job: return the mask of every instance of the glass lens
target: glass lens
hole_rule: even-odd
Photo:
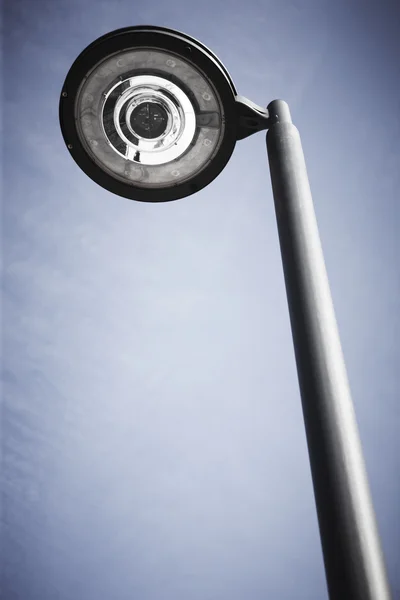
[[[130,119],[131,126],[135,133],[142,138],[151,139],[157,138],[165,132],[168,120],[168,116],[166,111],[159,103],[146,101],[135,108],[132,113]]]
[[[132,49],[110,56],[94,67],[82,83],[76,98],[75,109],[79,135],[88,152],[101,168],[120,180],[144,187],[161,187],[174,186],[191,178],[207,166],[218,151],[223,138],[225,128],[223,106],[216,91],[205,77],[194,65],[178,56],[156,49]]]

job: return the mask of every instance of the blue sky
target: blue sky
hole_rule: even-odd
[[[150,24],[175,28],[199,39],[218,55],[230,72],[239,93],[265,107],[274,97],[287,100],[302,137],[313,195],[393,596],[400,599],[400,447],[400,336],[399,225],[400,150],[399,10],[394,2],[305,0],[287,1],[165,2],[135,3],[125,0],[6,0],[4,10],[3,274],[2,281],[3,345],[2,466],[2,590],[6,600],[265,600],[325,600],[327,596],[265,146],[265,132],[239,142],[227,167],[213,183],[188,199],[157,205],[134,202],[112,195],[86,177],[68,155],[58,125],[59,94],[68,69],[81,50],[100,35],[128,25]]]

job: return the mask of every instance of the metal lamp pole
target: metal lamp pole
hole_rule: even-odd
[[[181,32],[161,27],[143,25],[115,30],[99,38],[83,50],[70,68],[62,89],[60,101],[60,125],[68,151],[83,171],[102,187],[122,197],[144,202],[164,202],[186,197],[203,188],[216,178],[228,162],[237,141],[266,128],[269,162],[306,432],[330,600],[391,600],[346,372],[324,262],[299,134],[292,122],[287,104],[280,100],[271,101],[268,110],[239,95],[228,72],[215,55],[200,42]],[[136,120],[132,126],[128,108],[135,103],[139,106],[146,101],[148,110],[156,110],[161,121],[168,116],[175,125],[176,138],[166,139],[166,130],[161,135],[164,148],[150,159],[149,138],[142,113],[132,113]],[[132,74],[126,58],[146,49],[146,75],[141,68]],[[203,129],[214,141],[216,152],[210,140],[194,133]],[[183,113],[188,115],[185,134],[185,121],[176,116]],[[115,126],[125,122],[125,131]],[[175,143],[171,154],[172,139]]]
[[[275,100],[268,105],[270,120],[267,143],[270,170],[297,368],[326,575],[330,600],[390,600],[390,593],[362,452],[331,296],[306,169],[299,132],[292,122],[288,106],[283,100]]]

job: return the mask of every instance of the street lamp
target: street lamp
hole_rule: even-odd
[[[331,600],[390,600],[390,593],[338,331],[318,231],[299,133],[292,123],[288,106],[283,100],[273,100],[265,110],[238,94],[226,68],[212,52],[198,41],[180,32],[160,27],[139,26],[116,30],[96,40],[84,50],[74,62],[63,85],[60,102],[60,125],[65,142],[73,158],[85,173],[104,188],[126,198],[147,202],[170,201],[188,196],[207,186],[227,164],[237,141],[267,128],[267,148],[306,433],[329,596]]]

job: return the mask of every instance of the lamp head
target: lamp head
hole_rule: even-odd
[[[73,158],[86,174],[107,190],[130,199],[153,202],[173,200],[187,196],[205,187],[223,170],[234,149],[236,140],[241,138],[238,111],[239,102],[234,85],[225,67],[213,53],[198,41],[182,33],[165,28],[149,26],[137,26],[117,30],[101,37],[88,46],[73,63],[63,86],[60,101],[60,125],[65,142]]]

